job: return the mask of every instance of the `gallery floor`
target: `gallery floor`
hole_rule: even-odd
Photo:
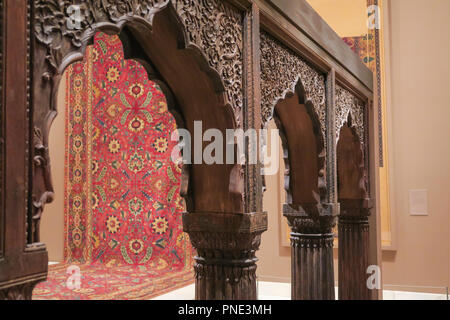
[[[448,288],[418,287],[396,287],[392,285],[386,285],[384,286],[390,290],[383,290],[383,300],[449,300]],[[290,300],[291,294],[291,283],[262,281],[258,281],[258,290],[259,300]],[[195,300],[195,285],[192,284],[187,286],[167,293],[151,299],[152,300]],[[338,291],[336,286],[335,291],[335,295],[338,296]],[[57,264],[57,262],[49,262],[49,265]]]
[[[258,281],[258,288],[259,300],[290,300],[291,290],[291,285],[287,283],[272,282]],[[447,293],[437,294],[406,291],[384,290],[383,295],[384,295],[383,300],[448,300]],[[188,286],[154,298],[153,300],[194,300],[195,287],[194,284]],[[336,297],[337,295],[337,287],[336,290]]]
[[[448,288],[424,287],[397,287],[393,285],[385,285],[385,289],[389,289],[383,291],[383,300],[449,300]],[[258,281],[258,290],[259,300],[290,300],[291,294],[291,283],[262,281]],[[195,300],[195,285],[192,284],[187,286],[156,297],[150,300]],[[336,286],[335,291],[335,295],[338,296],[338,291]],[[56,262],[50,262],[49,265],[56,264]]]

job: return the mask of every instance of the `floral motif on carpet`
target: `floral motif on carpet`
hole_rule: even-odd
[[[176,272],[167,272],[167,268],[163,266],[159,266],[149,265],[131,266],[125,265],[110,267],[100,263],[80,265],[81,284],[79,288],[69,289],[67,283],[70,279],[71,275],[66,272],[71,264],[58,264],[49,268],[48,281],[37,286],[33,292],[33,300],[147,300],[171,291],[185,286],[193,282],[193,275],[191,271],[187,270]]]
[[[176,123],[169,111],[164,94],[156,83],[148,79],[146,70],[137,61],[124,59],[123,49],[119,37],[98,33],[95,37],[93,45],[87,47],[84,61],[70,65],[66,74],[66,123],[65,208],[65,265],[50,268],[49,281],[38,286],[34,293],[35,298],[44,298],[52,291],[51,297],[75,297],[59,287],[67,276],[65,269],[70,264],[80,265],[88,286],[82,290],[92,291],[79,294],[78,298],[110,296],[107,292],[95,289],[106,274],[110,284],[115,283],[126,291],[131,290],[126,281],[134,275],[137,289],[141,284],[145,289],[149,281],[170,286],[178,282],[177,275],[182,279],[189,278],[192,282],[192,248],[188,237],[182,230],[181,213],[184,209],[184,201],[180,195],[181,168],[171,160],[171,154],[177,143],[171,140],[172,133],[176,131]],[[142,296],[154,294],[146,289]],[[116,291],[120,291],[113,285],[108,285]],[[122,298],[133,294],[117,295]],[[159,279],[173,279],[164,282]]]

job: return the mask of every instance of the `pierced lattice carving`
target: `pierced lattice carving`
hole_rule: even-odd
[[[242,83],[243,70],[242,62],[243,56],[243,28],[244,18],[242,13],[236,9],[226,4],[221,0],[172,0],[188,32],[189,38],[189,42],[199,47],[206,56],[210,67],[217,71],[221,77],[227,93],[227,98],[235,112],[239,124],[243,105],[243,81]]]
[[[34,31],[37,40],[47,47],[47,60],[54,71],[58,69],[62,62],[63,56],[62,48],[65,42],[69,41],[74,51],[86,45],[86,35],[93,32],[96,24],[104,22],[119,24],[136,17],[146,20],[150,25],[155,14],[172,4],[185,27],[187,38],[186,47],[197,47],[206,58],[210,68],[217,72],[226,92],[227,101],[234,109],[237,122],[240,123],[243,101],[242,61],[243,41],[243,28],[244,18],[243,13],[220,0],[98,0],[81,1],[61,0],[35,0],[34,6],[35,10]],[[51,75],[47,74],[43,76],[49,79]]]
[[[326,132],[326,100],[325,77],[310,66],[299,56],[266,33],[261,33],[261,72],[262,116],[264,125],[272,118],[274,108],[279,100],[284,99],[288,93],[295,93],[295,88],[299,80],[305,91],[305,100],[311,101],[313,105],[321,126],[321,130],[325,142]]]
[[[351,126],[355,128],[362,145],[364,145],[365,139],[365,124],[364,117],[365,103],[361,100],[356,97],[349,91],[339,86],[336,86],[336,106],[335,110],[336,114],[335,118],[336,120],[336,138],[338,141],[341,128],[347,122],[350,114],[351,120]]]

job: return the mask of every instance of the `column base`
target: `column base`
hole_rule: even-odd
[[[324,205],[302,205],[295,209],[290,205],[285,204],[283,209],[284,214],[287,218],[292,231],[291,234],[291,270],[292,300],[335,300],[335,294],[333,250],[334,235],[332,232],[335,222],[338,206],[332,204]]]
[[[341,214],[339,218],[338,236],[339,254],[338,260],[339,266],[339,292],[338,294],[339,300],[369,300],[372,296],[367,284],[368,275],[367,270],[369,263],[369,226],[370,200],[341,200]]]
[[[196,284],[195,283],[196,300],[257,300],[256,279],[256,252],[259,248],[262,233],[267,229],[267,213],[253,214],[194,213],[185,213],[183,217],[184,231],[189,234],[193,246],[197,251],[194,265]]]

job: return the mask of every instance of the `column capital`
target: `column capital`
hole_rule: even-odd
[[[208,232],[231,233],[261,233],[267,230],[268,223],[267,218],[267,212],[255,213],[226,213],[204,212],[185,212],[182,217],[183,221],[183,228],[186,233],[197,232]]]
[[[373,200],[369,198],[363,199],[342,199],[339,201],[341,210],[340,215],[340,219],[343,217],[347,218],[356,217],[364,217],[366,218],[370,216],[371,210],[374,206]]]
[[[327,234],[332,233],[332,230],[336,222],[336,217],[339,213],[339,204],[331,203],[326,203],[322,204],[305,204],[294,206],[290,204],[283,204],[283,214],[287,219],[293,233],[306,234]]]
[[[305,203],[301,204],[283,204],[283,215],[295,215],[301,217],[329,216],[337,216],[339,213],[340,207],[339,203]]]
[[[333,248],[334,237],[334,233],[322,234],[303,234],[291,232],[291,243],[292,247],[311,248]]]
[[[267,228],[267,213],[242,214],[220,213],[195,213],[183,213],[183,223],[184,231],[188,233],[192,243],[201,257],[197,257],[197,260],[206,263],[225,263],[229,264],[232,262],[223,259],[230,259],[238,264],[247,263],[236,261],[241,259],[248,260],[254,260],[254,252],[259,249],[261,235]]]

